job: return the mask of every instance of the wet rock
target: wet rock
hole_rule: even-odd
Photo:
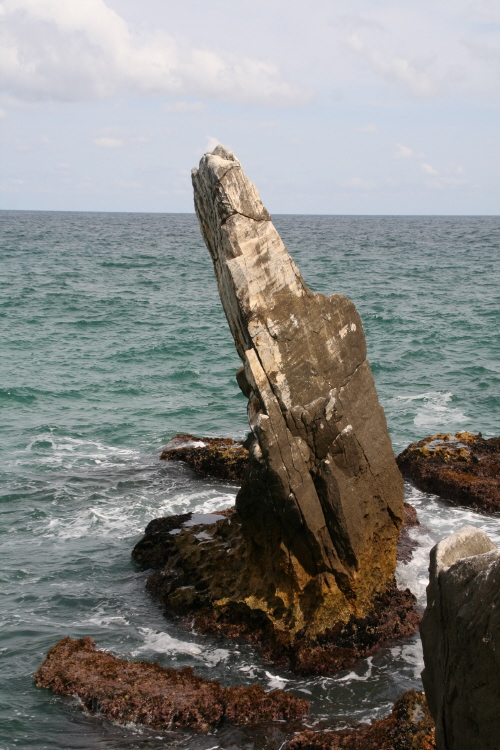
[[[268,659],[292,669],[299,674],[332,674],[374,651],[381,643],[391,639],[405,637],[414,633],[420,619],[414,608],[416,600],[409,590],[399,591],[394,585],[375,597],[369,612],[363,618],[352,615],[346,622],[340,621],[320,633],[312,634],[305,629],[295,633],[276,629],[264,611],[225,597],[224,576],[230,584],[235,569],[243,566],[247,547],[242,541],[241,520],[233,508],[220,514],[190,514],[157,520],[149,524],[146,535],[136,547],[133,556],[150,568],[155,560],[161,559],[162,549],[168,550],[166,564],[148,579],[147,587],[165,606],[167,612],[188,615],[198,631],[213,635],[245,639],[253,645]],[[212,606],[215,596],[218,601],[217,607]],[[407,513],[413,518],[412,510]]]
[[[484,532],[472,526],[465,526],[459,531],[438,543],[431,551],[426,609],[421,624],[421,630],[425,667],[422,678],[430,710],[436,723],[436,747],[440,750],[494,750],[500,746],[500,552]]]
[[[224,479],[241,482],[243,478],[248,462],[248,452],[241,441],[236,441],[229,438],[199,438],[189,434],[177,434],[169,442],[161,453],[160,458],[167,461],[183,461],[199,472]]]
[[[404,502],[404,522],[398,539],[397,548],[397,560],[404,563],[410,562],[412,558],[414,550],[418,547],[418,542],[411,538],[408,530],[413,527],[420,525],[418,518],[416,509],[411,504]]]
[[[211,542],[201,536],[202,546],[191,540],[203,530],[178,533],[177,548],[153,583],[178,611],[200,606],[217,622],[221,613],[246,610],[245,618],[266,621],[278,640],[292,638],[300,632],[312,639],[339,624],[370,617],[377,597],[393,590],[397,538],[403,521],[403,487],[366,355],[366,346],[361,320],[351,300],[339,294],[327,296],[310,292],[276,231],[254,185],[247,179],[234,155],[222,146],[205,155],[193,175],[195,206],[203,236],[213,260],[220,296],[242,365],[236,378],[247,399],[251,434],[245,443],[249,453],[248,465],[236,502],[238,523],[220,522]]]
[[[434,739],[434,724],[426,703],[425,694],[410,689],[394,705],[391,715],[383,719],[374,721],[371,725],[337,731],[311,731],[301,732],[285,745],[284,750],[432,750],[436,747]]]
[[[207,731],[217,726],[224,720],[233,724],[242,725],[272,721],[288,721],[303,717],[308,712],[309,702],[279,689],[268,693],[259,685],[247,687],[240,686],[224,688],[216,680],[209,681],[197,676],[189,666],[181,670],[167,669],[154,662],[133,662],[118,658],[106,652],[97,650],[91,637],[74,640],[68,637],[58,642],[48,653],[46,659],[34,676],[37,687],[49,688],[57,694],[78,697],[88,713],[99,713],[119,723],[139,723],[158,729],[187,728],[197,731]]]
[[[411,479],[422,490],[436,494],[455,503],[490,513],[500,511],[500,437],[484,439],[481,434],[472,434],[465,432],[453,434],[438,434],[424,439],[407,447],[397,458],[397,463],[403,475]]]

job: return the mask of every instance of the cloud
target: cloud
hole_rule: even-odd
[[[365,124],[367,125],[355,127],[355,132],[366,133],[372,133],[377,132],[377,127],[373,124]]]
[[[217,145],[218,145],[222,142],[218,138],[211,136],[207,136],[207,139],[205,149],[205,153],[207,153],[213,151]]]
[[[439,174],[439,172],[433,167],[430,164],[426,163],[421,163],[421,169],[428,175],[435,176]]]
[[[344,186],[350,188],[354,189],[363,190],[372,189],[376,187],[375,183],[362,180],[362,179],[357,177],[353,177],[344,183]]]
[[[6,111],[2,109],[0,109],[0,119],[4,119],[7,115]]]
[[[162,111],[169,114],[187,114],[200,112],[204,110],[205,106],[202,102],[198,101],[192,102],[180,101],[173,102],[165,103],[162,107]]]
[[[291,107],[310,101],[309,92],[283,79],[278,67],[265,61],[194,46],[160,29],[150,33],[133,27],[101,0],[3,0],[3,28],[0,34],[0,84],[6,92],[22,100],[88,101],[104,99],[119,95],[161,95],[200,96],[237,102]]]
[[[124,145],[124,141],[122,139],[110,137],[101,137],[93,140],[93,143],[97,146],[104,148],[118,148]]]
[[[415,155],[412,149],[408,147],[398,143],[395,155],[395,158],[402,159],[412,158]]]

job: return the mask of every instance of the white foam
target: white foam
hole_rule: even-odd
[[[448,429],[450,425],[459,426],[469,423],[469,418],[458,408],[454,408],[449,405],[453,398],[452,392],[428,391],[412,396],[396,396],[397,400],[409,403],[414,402],[422,402],[417,407],[416,413],[413,421],[416,426],[428,428],[432,430],[442,427]]]
[[[173,654],[178,653],[187,654],[202,661],[209,666],[214,666],[228,658],[230,652],[225,649],[216,649],[204,648],[193,642],[182,641],[171,636],[168,633],[155,631],[149,628],[139,628],[139,633],[144,637],[144,644],[132,652],[133,657],[143,652],[164,653]]]

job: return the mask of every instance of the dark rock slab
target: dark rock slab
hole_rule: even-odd
[[[472,434],[465,432],[453,434],[437,434],[410,445],[397,457],[397,463],[403,475],[409,478],[422,490],[436,494],[455,503],[489,513],[500,512],[500,437],[484,439],[481,434]]]
[[[283,750],[432,750],[436,747],[434,739],[434,724],[426,703],[425,694],[410,689],[395,704],[390,716],[373,722],[370,726],[334,731],[311,731],[301,732],[285,745]]]
[[[309,708],[308,701],[278,689],[268,693],[259,685],[222,688],[219,682],[206,680],[198,676],[188,667],[181,670],[167,669],[154,662],[133,662],[118,658],[106,652],[96,649],[93,639],[89,637],[76,640],[67,637],[58,642],[48,653],[46,659],[34,676],[37,687],[49,688],[57,694],[78,697],[89,713],[99,713],[119,723],[139,723],[158,729],[186,728],[198,731],[208,731],[225,721],[237,725],[259,724],[263,722],[295,720],[306,715]]]
[[[439,750],[495,750],[500,747],[500,552],[484,532],[472,526],[466,526],[440,542],[431,550],[426,609],[421,624],[421,630],[425,667],[422,677],[430,710],[436,723],[436,745]]]
[[[161,453],[160,458],[167,461],[183,461],[199,472],[223,479],[241,482],[248,464],[248,452],[241,441],[236,441],[229,438],[201,438],[188,434],[177,434],[169,442]]]

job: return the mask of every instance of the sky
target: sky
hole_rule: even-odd
[[[271,213],[320,214],[499,214],[500,201],[500,0],[166,0],[0,0],[0,122],[1,138],[0,209],[166,212],[193,212],[190,172],[204,153],[220,142],[233,149]]]

